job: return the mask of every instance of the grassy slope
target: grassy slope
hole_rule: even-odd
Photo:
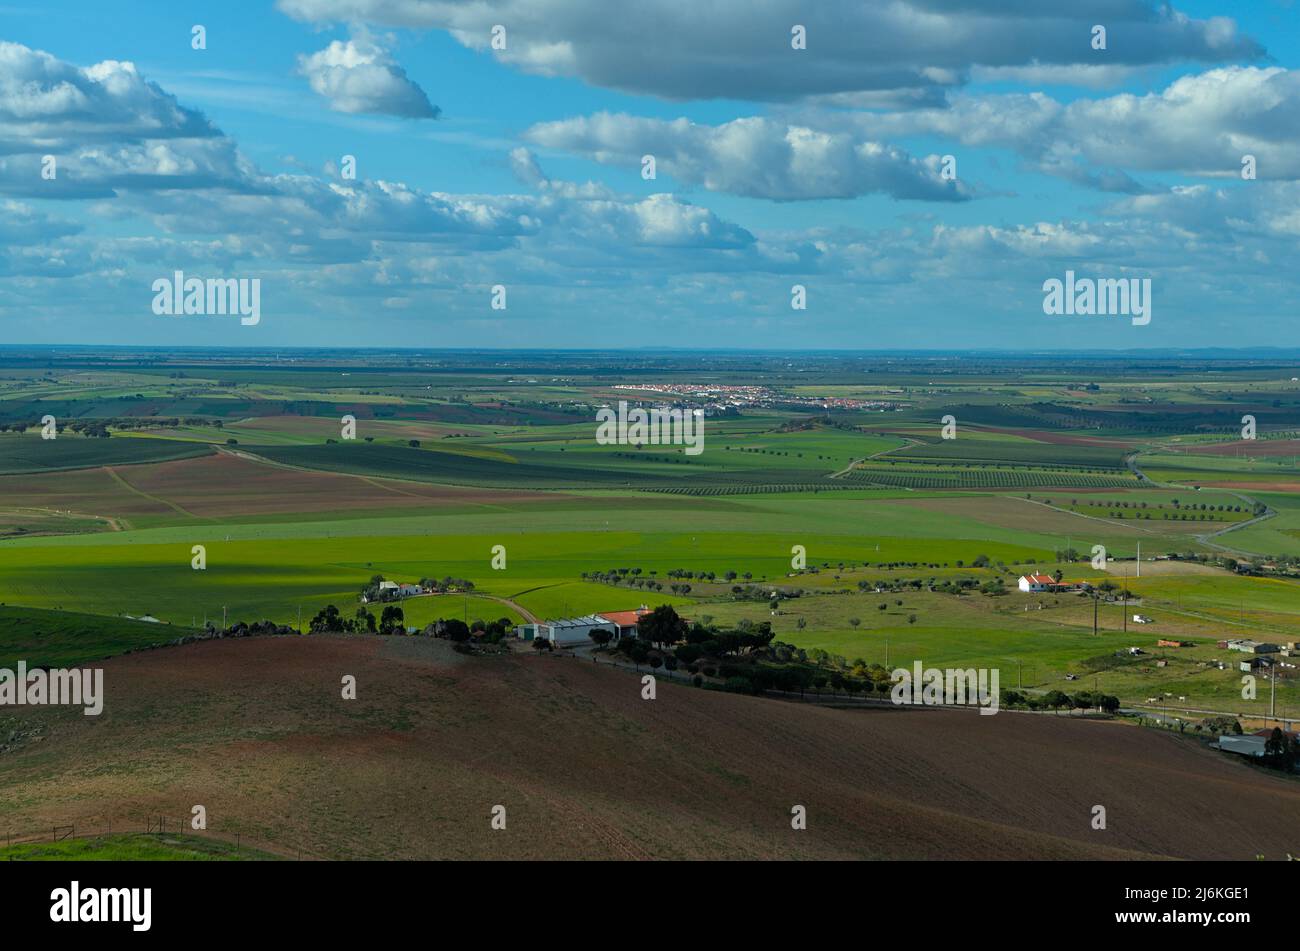
[[[58,841],[21,843],[0,847],[0,861],[247,861],[274,860],[278,857],[262,851],[196,835],[156,834],[135,833],[106,835],[82,838],[69,838]]]
[[[128,650],[170,641],[191,632],[187,628],[104,616],[0,605],[0,667],[11,667],[20,659],[32,666],[70,667],[110,657]]]

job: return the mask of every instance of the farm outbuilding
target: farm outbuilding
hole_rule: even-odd
[[[1217,745],[1221,751],[1234,753],[1245,756],[1260,757],[1264,755],[1267,740],[1263,737],[1250,735],[1240,736],[1223,735],[1219,739]]]
[[[599,630],[607,631],[613,636],[618,636],[618,625],[597,615],[588,615],[582,617],[549,621],[534,625],[534,638],[540,637],[549,640],[556,647],[575,646],[590,641],[592,632]]]

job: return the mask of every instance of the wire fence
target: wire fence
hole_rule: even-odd
[[[0,841],[8,852],[10,846],[46,843],[56,844],[70,840],[91,840],[123,835],[170,836],[189,836],[202,838],[231,847],[234,855],[262,853],[271,853],[279,857],[301,860],[314,857],[303,851],[301,843],[292,841],[287,849],[279,839],[277,845],[269,847],[259,841],[256,849],[243,845],[243,833],[235,832],[224,835],[207,828],[195,828],[193,815],[171,816],[160,814],[150,814],[141,819],[127,821],[106,819],[5,831]],[[20,856],[9,854],[4,857],[9,861],[22,861]]]

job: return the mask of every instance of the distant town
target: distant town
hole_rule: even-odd
[[[800,396],[783,393],[767,386],[739,385],[658,384],[616,384],[613,389],[655,393],[719,410],[760,407],[770,408],[789,407],[852,410],[875,410],[882,411],[898,409],[902,405],[891,401],[824,396]]]

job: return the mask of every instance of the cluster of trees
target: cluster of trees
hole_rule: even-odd
[[[121,430],[134,429],[175,428],[182,426],[205,426],[221,429],[225,426],[221,419],[208,419],[200,417],[128,417],[124,418],[115,418],[109,421],[113,428]]]
[[[1287,772],[1293,771],[1300,763],[1300,742],[1295,737],[1283,732],[1280,728],[1275,727],[1265,745],[1265,751],[1259,762],[1266,767]]]
[[[60,430],[97,438],[107,438],[111,435],[110,428],[118,430],[168,428],[176,428],[182,426],[208,426],[220,429],[224,427],[221,419],[211,420],[200,417],[109,417],[92,419],[73,419],[60,424]],[[0,424],[0,432],[24,433],[30,428],[41,428],[39,423],[14,422]]]
[[[843,657],[817,649],[809,651],[774,640],[770,622],[740,621],[734,629],[721,629],[705,620],[689,623],[679,617],[671,606],[661,606],[638,623],[638,637],[621,639],[616,650],[636,664],[674,672],[682,668],[700,686],[706,678],[721,678],[723,690],[756,694],[772,689],[803,693],[831,690],[832,694],[887,693],[891,686],[888,671],[879,665],[869,665],[860,658],[851,665]],[[611,638],[603,632],[593,632],[593,639],[603,646]]]
[[[402,635],[407,633],[403,609],[399,605],[389,603],[384,606],[378,618],[364,606],[358,607],[352,619],[344,616],[335,605],[328,605],[315,615],[309,623],[309,632],[313,634],[338,633],[355,634]],[[465,642],[473,639],[496,643],[513,631],[513,621],[504,617],[491,621],[477,619],[470,623],[457,619],[439,619],[425,626],[421,633],[425,636],[445,638],[457,642]]]
[[[75,419],[61,425],[64,431],[78,433],[86,437],[101,438],[110,438],[107,420],[91,420]]]
[[[1291,574],[1295,569],[1300,568],[1300,556],[1292,555],[1280,555],[1271,557],[1255,556],[1247,560],[1241,560],[1219,553],[1203,553],[1191,552],[1181,553],[1171,552],[1166,555],[1171,560],[1190,561],[1210,565],[1241,574],[1261,574],[1265,564],[1271,562],[1285,574]]]
[[[730,591],[732,599],[736,601],[768,601],[772,609],[776,608],[778,601],[786,599],[795,599],[801,597],[804,592],[802,588],[784,589],[777,589],[765,586],[749,584],[750,585],[733,585]]]
[[[440,637],[459,643],[464,643],[472,639],[495,644],[512,632],[514,623],[508,618],[500,618],[494,621],[487,621],[476,619],[468,624],[459,619],[439,619],[426,626],[423,633],[427,636]]]
[[[1120,706],[1119,698],[1112,695],[1082,691],[1073,695],[1069,695],[1059,690],[1052,690],[1041,696],[1023,693],[1015,690],[1001,690],[1000,695],[1000,703],[1002,707],[1033,710],[1079,710],[1096,709],[1113,714]]]
[[[358,607],[353,618],[345,617],[334,604],[330,604],[317,613],[309,622],[309,631],[313,634],[336,633],[375,633],[385,635],[406,634],[404,614],[401,608],[392,604],[385,605],[378,621],[373,613],[364,607]]]
[[[735,447],[737,451],[746,453],[763,454],[767,454],[775,456],[791,456],[792,451],[781,451],[750,447]],[[723,447],[725,451],[730,451],[733,447],[729,445]],[[799,458],[803,458],[803,453],[793,453]],[[824,457],[818,454],[817,459],[821,460]],[[827,456],[827,460],[834,457]]]
[[[632,587],[653,591],[662,591],[665,585],[653,578],[641,576],[641,569],[617,569],[606,572],[583,572],[581,576],[584,580],[615,585],[621,584],[625,582]],[[689,592],[691,585],[674,583],[669,586],[674,593],[682,593]]]
[[[1151,503],[1144,501],[1101,500],[1087,500],[1087,507],[1103,507],[1109,509],[1125,509],[1144,510],[1153,507],[1157,510],[1165,509],[1164,503]],[[1229,512],[1243,512],[1242,506],[1220,505],[1201,503],[1193,503],[1183,507],[1179,499],[1173,499],[1170,503],[1174,509]],[[1071,498],[1069,503],[1072,508],[1080,507],[1080,501],[1076,498]],[[1044,498],[1044,502],[1049,505],[1058,504],[1049,498]]]
[[[465,593],[472,592],[475,588],[474,582],[468,579],[448,577],[437,579],[426,577],[420,579],[418,583],[423,588],[436,593]]]

